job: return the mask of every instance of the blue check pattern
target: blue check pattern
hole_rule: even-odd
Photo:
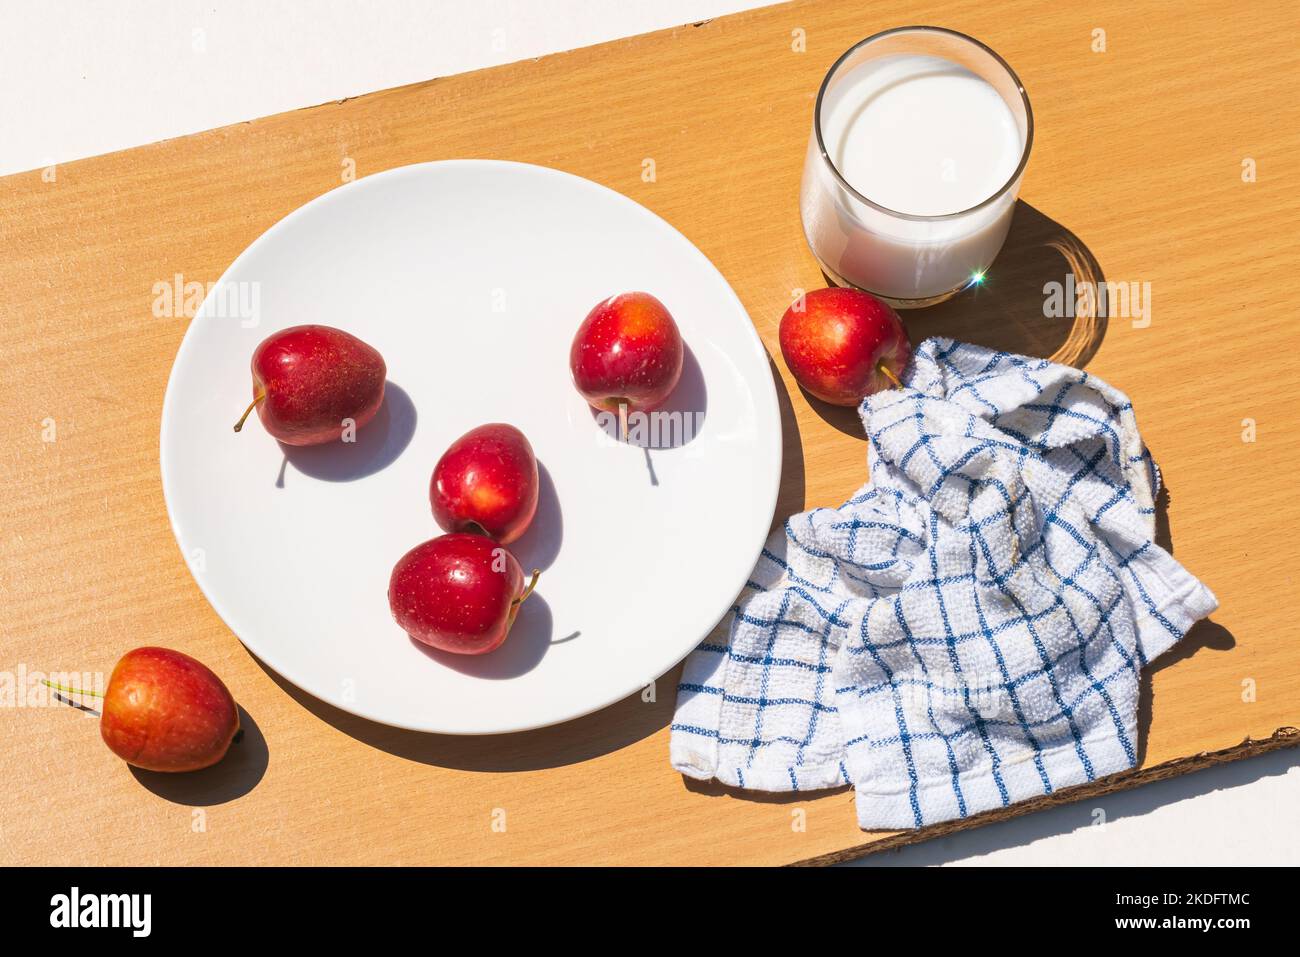
[[[1129,399],[1098,379],[1071,367],[936,338],[920,344],[899,388],[869,397],[860,408],[871,450],[870,480],[843,507],[796,514],[773,534],[735,607],[685,664],[671,738],[672,765],[685,775],[763,791],[794,791],[852,784],[862,828],[913,828],[1004,806],[1132,767],[1136,763],[1139,671],[1218,605],[1213,595],[1153,540],[1160,474],[1142,442]]]

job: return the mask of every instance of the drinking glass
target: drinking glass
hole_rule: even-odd
[[[829,279],[840,285],[857,287],[904,309],[941,302],[963,289],[981,282],[1005,240],[1034,136],[1031,104],[1017,75],[999,55],[978,40],[952,30],[924,25],[887,30],[866,38],[847,50],[829,70],[818,92],[801,188],[801,215],[808,244]],[[847,180],[832,157],[823,120],[839,98],[863,74],[861,68],[872,60],[919,55],[938,58],[969,71],[990,84],[1010,110],[1020,134],[1021,152],[1013,173],[998,190],[968,208],[921,216],[889,208]]]

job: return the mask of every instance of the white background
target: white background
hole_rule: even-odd
[[[319,0],[297,4],[248,0],[118,0],[112,3],[65,0],[23,0],[6,5],[0,43],[0,174],[19,172],[363,93],[669,27],[762,5],[744,0],[444,0],[432,3]],[[866,859],[868,864],[1297,864],[1300,855],[1300,749],[1293,749],[989,826]]]

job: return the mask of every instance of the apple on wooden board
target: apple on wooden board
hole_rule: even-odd
[[[174,772],[197,770],[215,764],[224,756],[239,730],[238,711],[233,697],[217,675],[196,659],[174,650],[146,646],[127,653],[115,666],[106,689],[100,726],[102,738],[113,752],[133,766],[155,771]]]
[[[911,357],[911,345],[901,319],[891,307],[875,297],[857,290],[832,287],[810,291],[787,310],[780,321],[779,340],[785,362],[801,386],[816,398],[835,405],[856,406],[864,397],[901,384],[901,376]]]
[[[358,430],[374,418],[383,401],[387,367],[378,351],[349,333],[324,325],[299,325],[272,334],[257,347],[252,358],[253,400],[233,429],[238,433],[254,407],[266,430],[280,442],[294,446],[316,445],[340,439],[350,423]]]
[[[591,310],[578,329],[570,349],[570,367],[576,389],[593,408],[619,414],[622,434],[626,437],[626,417],[628,413],[652,411],[666,401],[680,380],[684,358],[684,347],[677,325],[664,305],[656,297],[644,292],[627,292],[601,301]]]
[[[494,423],[477,427],[453,442],[436,464],[430,481],[430,500],[435,521],[447,532],[481,532],[502,544],[509,544],[521,536],[534,518],[539,498],[539,476],[537,462],[530,443],[520,430],[508,424]]]
[[[240,731],[238,710],[233,697],[217,675],[199,661],[178,651],[157,647],[141,647],[128,652],[116,663],[103,696],[100,732],[107,747],[130,765],[151,771],[182,772],[207,768],[221,760]],[[96,695],[91,691],[69,688],[45,680],[44,684],[63,693]]]
[[[444,651],[475,656],[493,651],[505,641],[521,605],[533,591],[540,573],[535,569],[527,586],[518,560],[503,546],[477,534],[451,533],[420,544],[401,557],[392,571],[388,593],[390,608],[396,621],[413,639]]]

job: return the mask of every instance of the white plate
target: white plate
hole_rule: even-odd
[[[252,652],[289,681],[334,706],[375,721],[420,731],[477,734],[524,730],[585,715],[645,687],[685,656],[726,612],[752,569],[772,520],[780,476],[781,434],[777,400],[765,352],[737,296],[703,254],[662,219],[620,194],[568,173],[517,163],[461,159],[403,167],[358,180],[315,199],[271,228],[236,260],[194,317],[176,358],[163,407],[160,454],[164,494],[175,535],[199,585],[217,612]],[[501,650],[476,658],[434,653],[408,639],[391,618],[385,594],[392,566],[409,548],[438,534],[427,497],[431,468],[450,442],[474,426],[493,421],[513,422],[530,438],[543,470],[542,500],[533,527],[512,547],[525,569],[541,567],[541,580]],[[649,290],[674,314],[690,354],[668,410],[702,412],[691,441],[651,451],[618,443],[601,430],[571,382],[567,354],[576,327],[598,300],[623,290]],[[343,328],[379,349],[389,366],[386,408],[348,444],[285,451],[253,417],[240,435],[231,430],[251,395],[249,360],[257,344],[276,329],[316,322]]]

